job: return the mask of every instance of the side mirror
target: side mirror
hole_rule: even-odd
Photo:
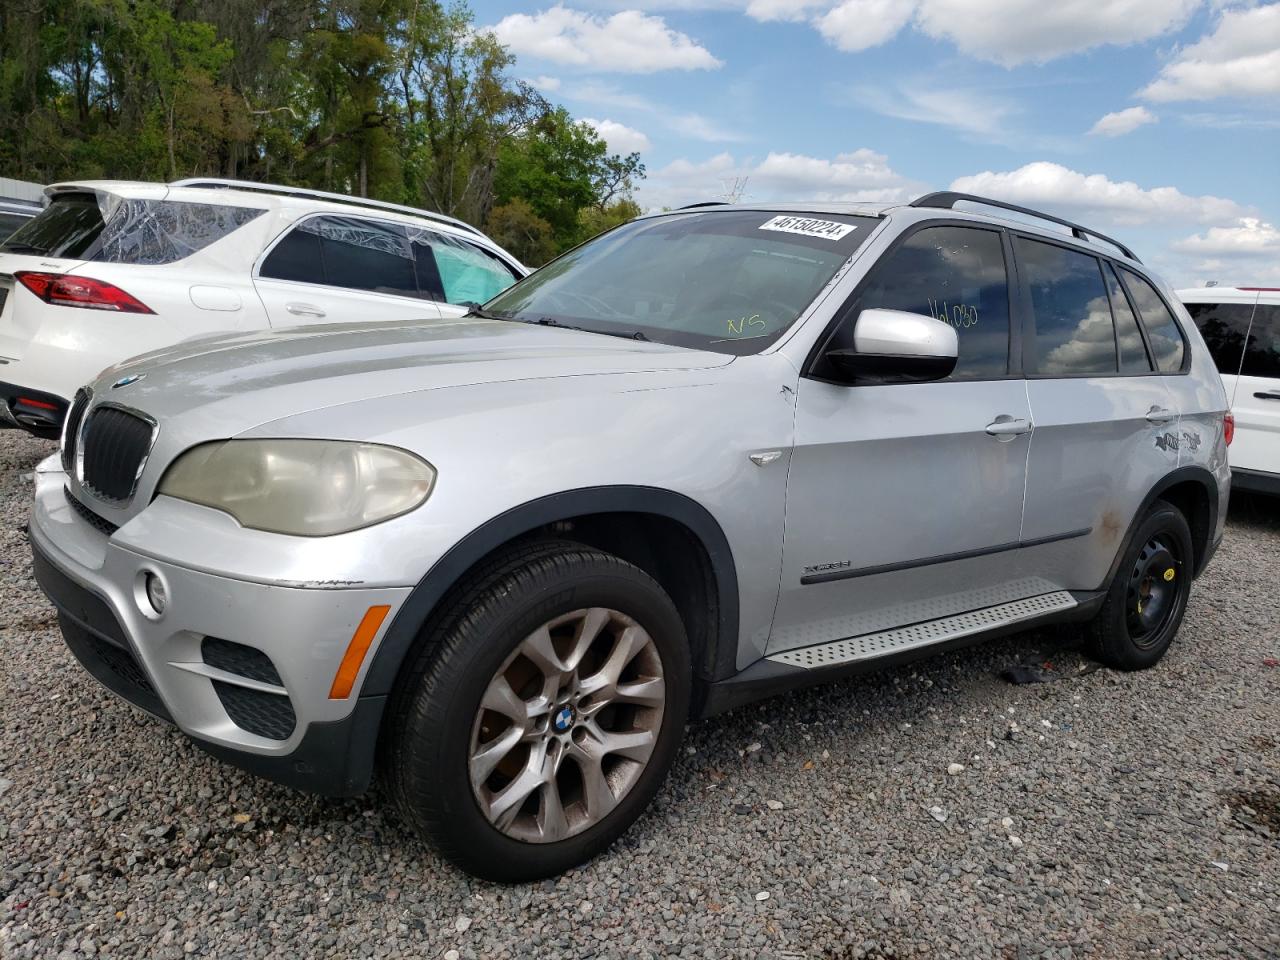
[[[953,373],[958,357],[957,331],[949,324],[926,315],[894,310],[873,308],[861,311],[855,322],[852,349],[829,349],[823,355],[825,371],[829,379],[848,384],[861,383],[924,382],[942,379]]]

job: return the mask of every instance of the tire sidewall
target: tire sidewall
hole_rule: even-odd
[[[1129,669],[1144,669],[1157,663],[1167,651],[1179,630],[1189,598],[1194,564],[1194,548],[1189,527],[1183,514],[1172,505],[1160,504],[1150,512],[1136,530],[1110,590],[1107,630],[1110,653]],[[1165,623],[1159,641],[1148,647],[1139,647],[1131,638],[1128,625],[1127,590],[1131,572],[1147,542],[1159,533],[1176,539],[1179,556],[1178,585],[1172,612]]]
[[[424,700],[410,714],[420,719],[408,733],[415,740],[402,755],[402,761],[416,766],[416,782],[433,784],[433,806],[451,825],[461,843],[451,844],[453,858],[464,860],[463,867],[488,879],[518,881],[559,873],[601,852],[641,814],[659,788],[679,746],[688,713],[691,668],[684,627],[673,604],[657,584],[639,570],[611,563],[605,571],[587,554],[574,557],[575,570],[567,576],[541,577],[535,588],[485,607],[479,617],[465,617],[459,626],[469,641],[435,672],[435,681],[416,694]],[[520,642],[541,625],[561,614],[596,606],[615,609],[632,617],[648,631],[662,660],[666,693],[663,718],[655,748],[637,782],[604,821],[581,833],[554,843],[531,845],[506,836],[488,822],[474,796],[469,777],[469,756],[473,726],[482,696],[492,678]],[[497,596],[505,588],[501,581],[484,596]]]

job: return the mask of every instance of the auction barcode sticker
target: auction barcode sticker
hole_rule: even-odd
[[[854,225],[817,219],[793,216],[777,216],[764,224],[758,229],[796,234],[837,241],[856,229]]]

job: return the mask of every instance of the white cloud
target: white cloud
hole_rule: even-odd
[[[1201,0],[1057,0],[1048,4],[1040,0],[920,0],[916,23],[922,31],[934,37],[950,39],[962,52],[1006,66],[1027,62],[1042,62],[1105,44],[1124,45],[1151,39],[1183,25]]]
[[[1245,215],[1247,211],[1233,201],[1213,196],[1190,196],[1173,187],[1143,188],[1131,181],[1114,181],[1102,174],[1087,175],[1047,161],[1038,161],[1009,172],[985,172],[956,179],[950,189],[1076,216],[1082,214],[1124,225],[1170,222],[1218,223]]]
[[[605,141],[612,152],[622,154],[648,151],[651,147],[651,142],[643,132],[609,119],[599,120],[584,117],[581,122],[593,128],[600,137]]]
[[[724,198],[734,185],[742,186],[744,199],[755,201],[782,200],[842,200],[903,201],[922,191],[922,187],[894,171],[885,156],[868,149],[859,149],[827,159],[786,152],[771,152],[762,160],[737,160],[727,151],[698,163],[680,159],[651,174],[638,191],[644,204],[653,208]]]
[[[602,71],[628,73],[647,73],[665,70],[715,69],[723,64],[705,48],[686,34],[671,29],[661,17],[647,15],[637,10],[626,10],[607,17],[569,9],[560,4],[540,13],[509,15],[490,28],[499,41],[516,54],[566,65]]]
[[[1146,108],[1141,106],[1137,106],[1106,114],[1096,122],[1089,132],[1089,135],[1115,137],[1127,134],[1145,125],[1157,122],[1159,118]]]
[[[1181,50],[1141,94],[1148,99],[1161,102],[1211,99],[1229,96],[1280,96],[1280,2],[1249,9],[1229,9],[1224,12],[1214,32],[1192,45]]]
[[[833,4],[828,0],[828,8],[813,18],[813,25],[832,43],[842,50],[857,51],[885,43],[910,23],[932,38],[949,41],[970,56],[1008,66],[1029,62],[1041,62],[1106,44],[1127,45],[1160,36],[1185,24],[1202,0],[1058,0],[1050,4],[1039,0],[844,0]]]
[[[1215,226],[1200,234],[1192,235],[1173,244],[1173,249],[1180,252],[1210,257],[1254,257],[1280,261],[1280,228],[1259,218],[1246,217],[1238,219],[1233,226]]]
[[[745,9],[747,15],[759,21],[774,21],[785,20],[792,21],[803,20],[811,10],[829,5],[829,0],[748,0]]]
[[[668,126],[676,133],[689,138],[710,142],[732,142],[746,139],[741,134],[734,132],[699,114],[690,113],[672,115],[666,118]]]
[[[541,91],[548,93],[553,93],[559,90],[561,86],[561,79],[551,76],[541,75],[528,81],[532,86]]]
[[[857,87],[851,93],[859,104],[885,116],[939,125],[989,138],[1003,138],[1010,120],[1019,110],[1016,104],[981,92],[952,87],[944,87],[934,83],[916,83],[896,87],[875,86]]]
[[[893,37],[909,22],[916,8],[916,0],[844,0],[838,5],[814,20],[814,24],[824,37],[841,50],[854,52],[880,45]]]
[[[699,114],[675,112],[644,97],[626,92],[613,85],[589,82],[565,90],[563,94],[564,99],[620,110],[627,110],[649,115],[668,129],[681,136],[691,139],[716,143],[743,141],[747,138],[740,133],[729,129]]]

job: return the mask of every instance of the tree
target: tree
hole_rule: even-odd
[[[527,201],[515,198],[494,208],[485,224],[485,231],[495,241],[527,265],[533,267],[541,266],[557,254],[557,245],[552,226],[546,221],[536,215]]]
[[[590,126],[574,121],[562,107],[548,112],[507,141],[499,155],[495,184],[496,201],[504,204],[517,197],[527,200],[536,215],[551,224],[559,250],[574,246],[582,237],[579,215],[584,208],[595,206],[603,210],[612,199],[627,197],[634,179],[644,173],[637,153],[626,156],[610,155],[606,144]]]

